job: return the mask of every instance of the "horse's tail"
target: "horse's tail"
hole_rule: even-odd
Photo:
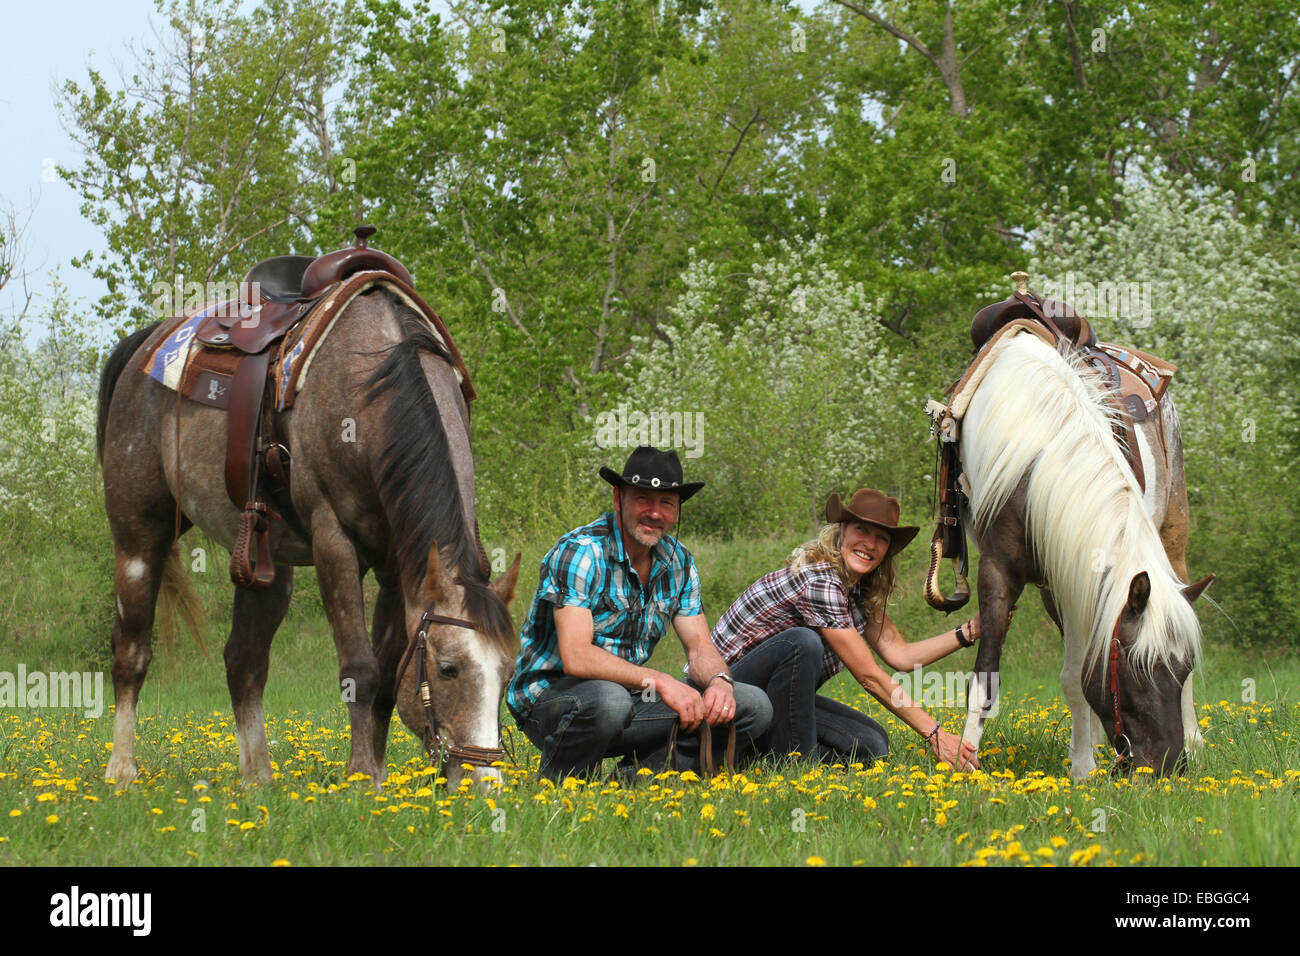
[[[161,324],[161,320],[127,335],[114,349],[107,360],[101,375],[98,400],[97,439],[97,456],[102,463],[108,413],[115,387],[122,372],[143,341]]]
[[[209,655],[201,635],[207,623],[200,598],[191,578],[182,566],[179,540],[175,540],[164,562],[162,581],[160,586],[157,619],[159,638],[169,652],[173,649],[179,635],[181,622],[191,633],[205,658]]]

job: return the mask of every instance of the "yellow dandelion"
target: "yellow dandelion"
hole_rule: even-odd
[[[813,855],[807,858],[805,862],[807,866],[815,867],[826,866],[826,861],[821,856]]]
[[[1102,852],[1101,844],[1093,844],[1085,849],[1077,850],[1070,855],[1069,860],[1070,864],[1076,866],[1083,866],[1087,865],[1097,856]]]
[[[46,824],[54,824],[58,823],[60,818],[57,814],[49,814],[45,819]]]
[[[287,867],[292,865],[289,860],[285,858],[277,858],[272,862],[271,866],[276,867]]]

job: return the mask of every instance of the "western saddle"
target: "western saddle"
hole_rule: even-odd
[[[999,338],[1022,331],[1031,332],[1048,344],[1077,355],[1096,371],[1110,389],[1112,400],[1121,413],[1114,426],[1114,435],[1140,487],[1145,490],[1146,480],[1134,426],[1154,414],[1177,367],[1160,359],[1137,350],[1098,342],[1090,324],[1067,303],[1045,299],[1028,289],[1028,274],[1019,270],[1011,274],[1015,290],[1010,298],[981,309],[972,320],[971,334],[976,356],[960,378],[949,389],[950,403],[927,402],[927,413],[932,417],[932,435],[940,435],[940,459],[937,476],[938,523],[931,547],[931,563],[924,590],[928,604],[947,613],[961,607],[968,599],[966,536],[960,522],[964,507],[959,482],[958,423],[983,375],[984,363]],[[955,593],[945,599],[938,587],[938,564],[941,557],[954,560],[957,584]],[[1158,418],[1162,445],[1164,440],[1162,419]]]
[[[184,397],[227,410],[227,440],[224,472],[227,495],[242,513],[230,566],[231,580],[239,587],[264,590],[275,580],[269,535],[272,520],[284,520],[303,537],[310,536],[294,511],[289,492],[290,450],[276,438],[276,413],[290,407],[312,350],[322,341],[337,316],[355,297],[375,286],[388,287],[426,318],[445,348],[468,404],[475,397],[468,373],[444,323],[414,291],[409,271],[395,258],[366,244],[377,229],[368,225],[355,228],[355,245],[316,258],[286,254],[257,263],[240,284],[238,300],[212,305],[195,314],[181,317],[171,333],[142,363],[142,369],[167,384],[156,368],[183,360],[183,370],[170,384]],[[172,352],[161,363],[154,357],[170,347]],[[271,510],[264,498],[268,496],[278,511]]]

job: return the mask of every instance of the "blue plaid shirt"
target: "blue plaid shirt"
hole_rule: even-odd
[[[640,666],[648,660],[672,617],[702,615],[700,578],[691,553],[675,539],[666,535],[651,550],[651,572],[644,592],[624,549],[622,539],[612,511],[598,520],[564,535],[542,560],[538,588],[520,634],[521,649],[507,693],[507,704],[518,722],[524,719],[551,680],[564,676],[553,612],[558,605],[587,607],[593,615],[595,645]]]

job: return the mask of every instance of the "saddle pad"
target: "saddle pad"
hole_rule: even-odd
[[[203,321],[218,306],[214,304],[190,315],[178,317],[168,321],[175,323],[173,329],[146,357],[139,367],[148,375],[171,390],[179,390],[184,370],[187,364],[196,331]]]
[[[1177,369],[1175,365],[1164,360],[1139,350],[1106,343],[1099,342],[1095,348],[1111,356],[1121,368],[1126,368],[1141,382],[1146,385],[1147,398],[1156,403],[1161,399]],[[1124,395],[1135,394],[1126,387],[1122,390]]]
[[[1022,333],[1034,335],[1052,348],[1056,348],[1056,341],[1049,331],[1036,321],[1024,319],[1015,319],[998,330],[985,344],[952,389],[952,397],[948,409],[953,419],[958,421],[962,419],[990,364],[991,358],[1000,351],[1011,338]]]
[[[281,338],[270,373],[275,390],[275,406],[278,411],[291,407],[298,391],[302,388],[314,354],[326,337],[338,316],[356,296],[377,287],[386,287],[424,319],[452,365],[467,404],[476,396],[463,361],[442,320],[410,287],[389,273],[370,271],[357,273],[340,283]],[[236,349],[206,346],[195,338],[198,328],[223,305],[217,302],[193,314],[169,320],[173,325],[157,347],[149,352],[138,367],[166,387],[200,403],[223,409],[228,407],[230,381],[244,353]]]
[[[305,383],[314,355],[331,330],[337,318],[355,297],[378,287],[387,288],[425,320],[452,366],[467,404],[475,397],[466,367],[444,323],[412,288],[391,274],[377,271],[363,271],[351,276],[329,295],[286,335],[272,370],[276,410],[282,411],[292,406],[297,394]]]

